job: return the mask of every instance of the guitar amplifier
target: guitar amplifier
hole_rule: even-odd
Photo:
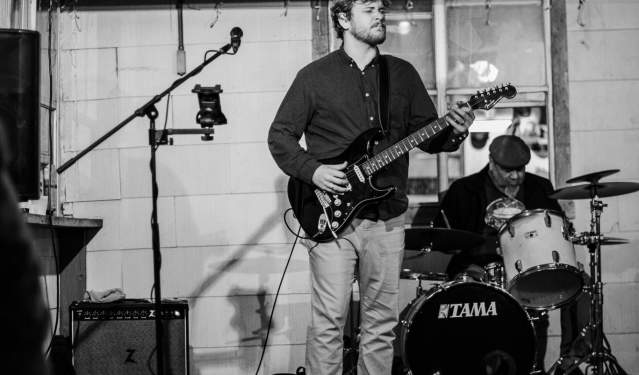
[[[75,302],[70,305],[70,321],[71,341],[73,352],[73,363],[77,375],[129,374],[136,375],[157,373],[157,359],[155,327],[155,319],[157,314],[154,303],[143,300],[125,300],[111,303]],[[163,302],[159,314],[163,328],[164,368],[166,374],[179,375],[189,375],[188,302],[181,300],[168,300]]]

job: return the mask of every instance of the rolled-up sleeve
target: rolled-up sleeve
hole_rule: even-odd
[[[268,143],[269,149],[276,163],[284,173],[302,180],[308,183],[312,183],[312,177],[314,172],[321,164],[306,151],[298,142],[301,138],[313,115],[313,109],[312,96],[309,90],[311,83],[302,70],[295,78],[280,106],[273,122],[270,127],[268,135]]]

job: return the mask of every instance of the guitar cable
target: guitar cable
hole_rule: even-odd
[[[291,234],[292,234],[296,237],[296,241],[297,239],[308,240],[312,240],[312,237],[300,236],[299,234],[301,231],[301,225],[297,232],[293,231],[287,221],[287,213],[293,210],[290,207],[284,211],[283,217],[284,223],[287,228]],[[293,216],[295,217],[294,213]]]
[[[293,243],[286,263],[276,292],[271,311],[268,323],[266,335],[263,344],[259,362],[254,375],[258,375],[264,357],[271,328],[275,309],[280,292],[282,284],[291,260],[296,245],[299,239],[305,237],[298,235],[301,231],[301,225],[298,229],[297,233],[293,232],[286,221],[286,213],[292,208],[288,208],[284,213],[284,220],[285,224],[291,233],[295,234],[295,238]]]

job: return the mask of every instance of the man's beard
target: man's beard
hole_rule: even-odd
[[[353,36],[357,39],[368,44],[373,46],[381,44],[385,41],[386,37],[386,32],[385,25],[381,25],[382,29],[381,32],[374,30],[378,27],[371,28],[364,30],[357,28],[353,28]]]

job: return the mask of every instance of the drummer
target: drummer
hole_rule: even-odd
[[[501,135],[493,140],[489,148],[489,160],[487,165],[479,172],[460,179],[453,182],[441,201],[441,210],[436,220],[437,226],[465,230],[481,234],[486,238],[484,245],[464,251],[453,256],[447,268],[448,275],[452,278],[463,272],[481,280],[485,273],[484,268],[491,263],[502,263],[502,258],[497,252],[499,226],[509,218],[524,210],[543,209],[562,211],[557,201],[548,197],[554,190],[551,182],[545,178],[525,172],[525,168],[531,157],[530,149],[521,138],[511,135]],[[546,315],[535,317],[534,323],[537,334],[537,369],[543,369],[546,346],[548,321]],[[576,332],[562,328],[562,352],[570,348],[570,344],[576,336]],[[570,316],[562,309],[562,327],[569,326]]]
[[[437,226],[448,226],[457,229],[465,230],[481,234],[486,238],[484,245],[453,256],[446,272],[452,277],[463,271],[473,272],[476,266],[482,267],[492,262],[502,262],[501,256],[497,254],[497,236],[500,223],[498,219],[506,219],[524,210],[539,209],[562,211],[557,201],[548,197],[554,190],[550,180],[524,171],[531,157],[530,149],[519,137],[511,135],[502,135],[494,139],[489,148],[489,162],[481,171],[453,182],[443,198]],[[490,208],[490,217],[486,220],[487,208]]]

